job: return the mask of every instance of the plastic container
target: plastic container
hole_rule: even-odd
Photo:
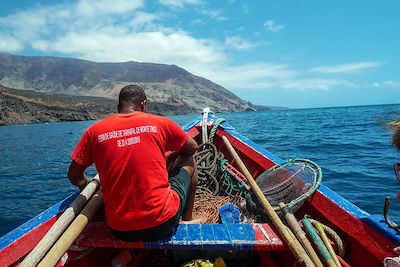
[[[219,210],[219,213],[221,221],[224,224],[233,224],[240,223],[240,217],[241,215],[239,210],[232,204],[228,203],[221,206]]]

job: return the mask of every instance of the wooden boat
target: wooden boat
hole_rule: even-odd
[[[100,210],[79,236],[57,265],[62,266],[110,266],[110,262],[124,249],[128,248],[132,249],[133,260],[129,266],[155,266],[164,266],[160,262],[156,265],[151,265],[150,262],[165,260],[168,255],[173,254],[175,258],[193,259],[197,257],[221,257],[235,266],[264,266],[300,266],[272,223],[211,224],[179,225],[174,236],[155,242],[140,242],[132,243],[119,241],[112,234],[104,222],[104,212]],[[303,205],[295,213],[296,218],[301,218],[306,214],[328,226],[338,234],[345,245],[345,251],[340,263],[344,266],[382,266],[385,257],[394,257],[393,248],[400,245],[400,233],[388,227],[382,215],[370,215],[325,186],[321,184],[318,190],[304,201]],[[0,240],[0,266],[17,265],[30,252],[63,212],[78,195],[76,192],[4,236]],[[213,143],[229,160],[228,165],[237,172],[237,166],[230,156],[222,140],[222,136],[226,136],[236,150],[253,177],[257,177],[266,170],[286,162],[242,135],[226,122],[222,122],[214,134]],[[202,134],[203,117],[184,125],[184,130],[198,142],[202,142]],[[208,131],[219,119],[211,114],[207,114]]]

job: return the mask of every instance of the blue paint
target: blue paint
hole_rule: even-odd
[[[168,239],[152,242],[145,242],[146,248],[173,248],[196,249],[224,249],[247,250],[253,250],[256,236],[252,228],[249,224],[233,224],[229,225],[219,224],[180,224],[174,236]]]
[[[217,242],[217,240],[214,234],[214,225],[208,224],[199,225],[201,226],[201,231],[202,247],[203,249],[212,248],[216,240]]]
[[[177,229],[175,235],[166,239],[152,242],[145,242],[145,247],[150,249],[171,248],[198,249],[225,249],[248,250],[254,250],[255,234],[252,228],[249,224],[236,224],[232,225],[214,224],[188,224],[190,225],[180,224]]]
[[[247,224],[230,224],[228,228],[230,234],[232,245],[233,243],[237,249],[242,250],[252,250],[254,246],[255,237],[254,230],[252,235],[250,237],[249,232],[249,231],[245,229],[251,226]]]
[[[188,131],[192,128],[198,124],[201,119],[201,117],[198,118],[200,119],[196,119],[191,121],[187,123],[182,127],[183,129],[183,130],[187,132]]]
[[[389,228],[384,219],[383,215],[370,215],[370,216],[360,219],[364,222],[370,226],[392,242],[398,245],[400,245],[400,231],[397,231],[391,228]]]
[[[344,210],[346,211],[355,217],[360,219],[370,215],[369,214],[344,198],[326,186],[322,184],[321,184],[319,188],[319,191],[329,199],[331,200]]]
[[[187,244],[187,231],[188,225],[182,224],[180,224],[177,229],[177,230],[173,236],[172,235],[171,243],[175,245],[179,245],[186,246]]]
[[[25,223],[7,234],[0,238],[0,250],[4,249],[4,248],[13,243],[32,230],[46,222],[50,219],[67,208],[79,194],[79,192],[71,195],[51,207]]]
[[[240,212],[233,204],[229,203],[225,204],[223,204],[219,209],[219,215],[222,223],[225,224],[229,224],[240,223]]]
[[[276,164],[284,164],[285,162],[286,161],[277,156],[273,154],[261,146],[256,144],[252,141],[246,137],[242,135],[235,130],[226,130],[228,133],[240,140],[245,144],[250,147],[252,148],[259,153],[263,155],[267,158],[272,161]]]
[[[216,248],[223,249],[227,247],[230,247],[230,244],[232,244],[232,242],[228,228],[229,228],[229,226],[222,224],[216,224],[218,225],[214,225],[214,235],[216,239],[217,241],[218,239],[218,244],[215,245]]]
[[[191,224],[193,225],[188,225],[187,230],[187,240],[188,248],[198,247],[202,245],[202,235],[200,225],[196,224]]]

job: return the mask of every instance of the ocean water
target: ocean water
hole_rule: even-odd
[[[384,199],[389,194],[393,199],[389,213],[392,219],[400,223],[400,206],[395,199],[400,186],[393,173],[393,164],[400,161],[400,154],[391,145],[391,133],[381,123],[400,116],[400,105],[392,105],[286,110],[215,114],[224,118],[242,134],[282,158],[308,158],[321,166],[324,176],[323,180],[324,184],[361,208],[372,214],[382,214]],[[7,126],[0,127],[0,237],[77,190],[68,180],[67,171],[70,161],[69,156],[85,129],[95,122],[94,121],[72,122]],[[181,125],[197,117],[198,115],[171,116]],[[92,168],[89,172],[94,173],[96,169]]]

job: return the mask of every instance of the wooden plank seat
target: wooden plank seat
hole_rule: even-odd
[[[117,239],[104,222],[95,222],[89,224],[81,234],[76,241],[76,245],[83,247],[102,247],[125,248],[167,249],[211,249],[234,250],[280,251],[288,249],[278,236],[275,229],[268,224],[180,224],[176,232],[173,236],[162,240],[151,242],[125,242]]]

